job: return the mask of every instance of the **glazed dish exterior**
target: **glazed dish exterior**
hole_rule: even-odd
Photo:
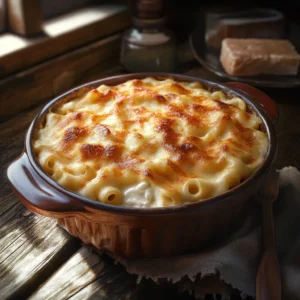
[[[163,257],[186,253],[208,247],[222,241],[239,226],[245,217],[255,195],[264,182],[272,167],[276,155],[277,145],[275,130],[272,122],[276,117],[276,107],[268,96],[251,87],[236,83],[223,85],[183,75],[154,73],[123,75],[102,79],[77,88],[51,101],[33,121],[27,133],[24,152],[8,169],[8,176],[14,190],[29,209],[39,214],[56,218],[59,224],[74,236],[78,237],[84,242],[117,256],[136,257]],[[53,177],[53,172],[44,167],[54,166],[57,159],[44,165],[39,155],[41,151],[37,149],[37,138],[43,139],[43,129],[47,123],[47,116],[84,95],[91,93],[101,86],[111,87],[134,81],[138,85],[149,79],[162,82],[168,80],[177,88],[189,89],[190,84],[200,87],[211,94],[218,95],[219,100],[239,99],[246,104],[245,110],[259,122],[258,129],[265,138],[266,143],[260,148],[266,150],[261,157],[255,156],[260,159],[255,168],[242,179],[238,171],[232,183],[219,193],[213,193],[216,189],[212,188],[210,193],[201,197],[200,192],[204,190],[203,180],[192,178],[176,175],[179,179],[174,184],[185,197],[178,197],[165,182],[154,184],[150,177],[146,182],[150,188],[154,187],[156,192],[147,205],[139,206],[133,201],[110,203],[111,200],[122,199],[124,193],[120,184],[116,187],[107,184],[103,186],[115,192],[104,197],[98,190],[93,194],[88,195],[61,183]],[[105,147],[93,152],[94,145],[87,150],[86,143],[81,143],[81,155],[89,162],[94,162],[98,154],[105,155]],[[65,132],[68,128],[64,127],[65,141],[74,136]],[[167,128],[161,122],[161,118],[156,125],[162,130]],[[183,143],[185,150],[191,150],[191,143]],[[192,189],[183,188],[188,181],[190,185],[193,180]],[[169,101],[165,93],[162,100]],[[128,166],[128,160],[123,164],[118,166]],[[168,149],[165,141],[161,146]],[[241,141],[246,133],[239,136]],[[144,183],[147,176],[141,177]],[[129,184],[138,184],[137,180]],[[160,97],[154,101],[162,101]],[[126,168],[126,175],[130,173]],[[249,158],[244,158],[250,163]],[[180,181],[184,177],[186,181]]]

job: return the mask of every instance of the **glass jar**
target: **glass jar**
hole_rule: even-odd
[[[174,70],[176,66],[176,45],[175,38],[172,32],[164,27],[164,18],[156,19],[149,19],[133,18],[134,27],[126,31],[123,36],[121,51],[121,63],[128,71],[135,72],[170,72]]]

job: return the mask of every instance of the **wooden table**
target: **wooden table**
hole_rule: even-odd
[[[124,268],[120,265],[115,265],[112,259],[105,255],[100,255],[90,248],[71,236],[58,226],[54,220],[38,216],[27,210],[13,193],[6,178],[6,170],[10,162],[22,151],[25,132],[34,116],[43,106],[34,107],[15,116],[0,125],[0,191],[0,299],[74,299],[194,299],[186,293],[178,293],[176,285],[165,283],[158,285],[150,280],[142,280],[141,284],[136,283],[137,276],[127,274]],[[268,89],[264,90],[277,102],[280,112],[280,117],[276,125],[279,141],[279,149],[276,167],[281,168],[287,165],[293,165],[300,169],[300,89]],[[207,72],[195,61],[187,44],[180,48],[180,62],[177,72],[184,73],[213,80],[218,80],[215,76]],[[117,59],[104,71],[97,71],[95,67],[92,72],[84,76],[83,82],[105,76],[124,72]],[[231,299],[239,299],[236,295]]]

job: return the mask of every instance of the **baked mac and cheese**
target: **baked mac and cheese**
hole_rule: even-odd
[[[237,97],[228,99],[223,92],[219,91],[211,93],[196,82],[177,82],[172,79],[162,79],[146,78],[142,80],[131,80],[113,87],[102,85],[58,106],[55,110],[48,112],[44,125],[35,133],[34,150],[44,171],[65,188],[93,200],[114,205],[120,205],[138,207],[163,207],[177,205],[196,201],[221,194],[238,185],[252,174],[262,162],[268,149],[268,137],[260,128],[261,120],[257,115],[247,110],[246,102]]]

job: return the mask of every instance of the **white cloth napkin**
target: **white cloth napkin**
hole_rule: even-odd
[[[209,284],[207,280],[207,289],[205,290],[205,281],[200,280],[211,275],[217,275],[223,282],[240,291],[243,297],[255,295],[255,279],[261,253],[261,237],[260,226],[250,230],[251,224],[251,217],[244,225],[227,244],[223,245],[216,249],[204,252],[193,254],[161,259],[131,259],[115,258],[125,266],[128,272],[139,275],[139,279],[144,278],[150,278],[157,281],[164,278],[174,283],[183,283],[183,289],[193,290],[197,292],[197,282],[202,282],[202,287],[197,295],[201,298],[204,293],[210,293]],[[300,299],[300,172],[293,167],[285,167],[279,173],[279,179],[280,187],[279,196],[275,203],[275,219],[276,237],[278,254],[281,266],[281,271],[283,294],[283,300],[295,300]],[[231,292],[227,289],[220,287],[218,294],[222,293],[223,299],[229,299]],[[188,277],[190,284],[186,284]]]

